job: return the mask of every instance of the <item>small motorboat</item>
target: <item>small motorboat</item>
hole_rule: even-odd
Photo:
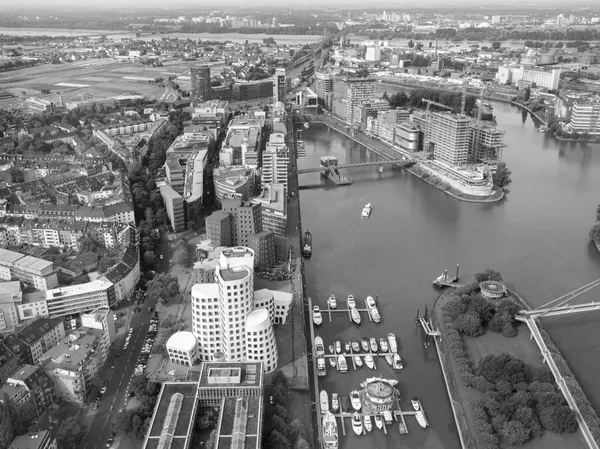
[[[351,308],[351,316],[352,320],[354,323],[359,324],[361,323],[361,317],[359,311],[355,308]]]
[[[428,424],[423,411],[421,410],[420,410],[415,413],[415,416],[418,423],[422,428],[426,428]]]
[[[361,435],[363,432],[363,425],[362,420],[359,414],[355,412],[352,419],[352,427],[356,435]]]
[[[337,393],[332,393],[331,406],[331,410],[334,412],[338,412],[339,408],[339,398]]]
[[[372,421],[370,415],[364,415],[363,417],[364,421],[364,425],[365,429],[367,432],[371,432],[373,427]]]
[[[333,294],[329,296],[327,303],[329,308],[332,309],[336,309],[337,307],[337,301],[335,295],[334,296]]]
[[[346,353],[349,353],[351,348],[351,344],[350,342],[346,342],[344,346],[344,349]]]
[[[371,351],[376,353],[378,351],[378,347],[377,343],[376,338],[372,337],[370,337],[369,342]]]
[[[333,344],[332,344],[328,346],[329,352],[332,354],[334,354],[335,351],[334,346]]]
[[[320,393],[320,403],[321,413],[324,414],[329,411],[329,403],[327,391],[323,390]]]
[[[339,355],[337,365],[338,363],[338,370],[343,373],[347,372],[348,371],[348,367],[346,359],[344,355]]]
[[[372,209],[371,203],[367,203],[363,209],[361,213],[361,217],[366,218],[367,218],[370,216]]]
[[[369,369],[375,369],[374,359],[373,359],[372,355],[368,354],[364,356],[365,360],[365,363]]]
[[[353,295],[348,295],[347,300],[347,304],[350,309],[355,308],[356,306],[355,300]]]
[[[326,375],[326,366],[324,358],[320,358],[322,357],[318,358],[317,359],[317,375],[320,377],[322,377]]]
[[[394,334],[393,333],[389,333],[387,336],[389,347],[390,352],[395,353],[399,352],[398,351],[398,347],[396,338]]]
[[[368,352],[369,350],[369,341],[366,337],[362,337],[361,340],[361,346],[363,350],[363,351]]]
[[[386,354],[385,357],[385,359],[390,366],[393,366],[393,356],[390,354]]]
[[[322,323],[322,314],[321,314],[319,306],[316,306],[316,304],[313,308],[313,321],[315,325],[321,325]]]
[[[348,396],[342,396],[341,399],[341,406],[343,411],[346,411],[350,410],[351,406],[351,402]]]
[[[353,409],[357,411],[359,411],[362,407],[360,396],[360,394],[357,390],[353,390],[350,394],[350,401]]]
[[[336,361],[335,357],[329,357],[329,360],[330,366],[335,368],[336,366]]]
[[[315,354],[318,358],[319,357],[324,355],[324,349],[322,337],[316,336],[314,340],[314,348]]]
[[[388,343],[386,338],[381,337],[379,340],[379,345],[382,353],[383,352],[388,352],[389,348]]]
[[[363,366],[363,362],[360,356],[356,355],[353,356],[353,357],[355,365],[358,367],[362,367]]]
[[[351,341],[352,351],[356,353],[360,352],[360,343],[356,340]]]
[[[399,431],[401,435],[403,435],[407,433],[406,427],[402,421],[400,421],[399,424]]]
[[[380,323],[381,321],[381,316],[377,308],[373,308],[371,309],[370,310],[371,316],[374,322],[376,323]]]
[[[376,307],[376,303],[373,297],[371,296],[367,296],[365,300],[367,307],[368,308],[372,308]]]
[[[397,354],[393,354],[393,362],[392,367],[395,369],[399,370],[403,369],[403,363],[401,358],[399,354],[395,353]]]
[[[335,342],[335,351],[337,354],[341,354],[342,350],[341,342],[338,340],[336,341]]]
[[[421,410],[421,406],[420,402],[417,397],[414,397],[411,399],[411,403],[414,410],[417,411]]]
[[[379,430],[383,428],[383,419],[381,415],[380,414],[376,414],[374,417],[375,421],[375,424]]]

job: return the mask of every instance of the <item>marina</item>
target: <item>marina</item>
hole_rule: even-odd
[[[320,313],[327,313],[329,319],[329,323],[333,321],[332,313],[346,313],[350,321],[356,324],[360,324],[362,320],[360,313],[366,313],[369,319],[369,321],[377,323],[381,322],[381,316],[376,305],[370,305],[370,299],[374,304],[378,304],[378,296],[376,296],[374,300],[371,296],[367,296],[364,300],[364,308],[353,307],[349,306],[346,308],[338,308],[335,299],[335,295],[331,295],[328,300],[326,309],[320,309]],[[352,301],[356,301],[352,295],[348,297],[352,297]],[[330,307],[335,304],[335,308]]]

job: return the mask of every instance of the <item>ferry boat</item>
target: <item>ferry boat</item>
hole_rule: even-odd
[[[317,375],[320,377],[322,377],[326,375],[326,368],[325,359],[320,357],[321,358],[317,358]]]
[[[344,351],[345,353],[349,353],[351,348],[351,344],[350,342],[346,342],[344,346]]]
[[[315,305],[313,308],[313,321],[315,325],[321,325],[322,323],[322,314],[321,314],[319,306]]]
[[[366,337],[362,337],[361,340],[361,346],[363,350],[363,351],[368,352],[369,350],[369,342],[367,338]]]
[[[389,348],[388,344],[387,339],[386,339],[382,337],[379,340],[379,345],[382,352],[388,352]]]
[[[355,308],[356,306],[355,300],[353,295],[348,295],[347,300],[347,304],[348,308]]]
[[[390,352],[395,353],[399,352],[398,351],[398,347],[396,338],[394,334],[392,333],[388,333],[387,338],[390,350]]]
[[[422,428],[426,428],[428,424],[423,411],[421,410],[420,410],[415,413],[415,416],[418,423]]]
[[[369,369],[375,369],[375,366],[373,357],[369,354],[368,354],[364,356],[365,359],[365,363]]]
[[[371,203],[367,203],[364,207],[361,213],[361,217],[363,218],[367,218],[370,216],[372,209]]]
[[[332,393],[331,408],[332,411],[334,412],[338,412],[339,408],[339,397],[337,393]]]
[[[322,337],[316,336],[314,340],[314,348],[315,354],[318,358],[319,357],[324,355],[324,349]]]
[[[376,353],[378,351],[378,347],[376,339],[374,337],[370,337],[369,341],[370,345],[370,347],[371,351]]]
[[[350,410],[351,404],[351,402],[348,396],[342,396],[341,399],[341,406],[344,412]]]
[[[377,308],[372,308],[370,309],[371,313],[371,316],[374,322],[376,323],[380,323],[381,321],[381,317],[379,313]]]
[[[337,354],[341,354],[342,350],[341,343],[338,339],[336,342],[335,340],[335,351]]]
[[[383,427],[383,419],[381,415],[380,414],[376,414],[374,418],[375,419],[375,423],[378,429],[382,429]]]
[[[407,433],[406,427],[402,421],[400,421],[399,424],[399,432],[402,436],[403,435]]]
[[[393,353],[393,362],[392,367],[395,369],[399,370],[403,369],[403,363],[401,358],[399,354],[395,353],[394,355]]]
[[[353,390],[350,394],[350,399],[352,407],[354,410],[359,411],[362,407],[360,396],[358,390]]]
[[[417,411],[421,410],[421,406],[420,402],[417,397],[414,397],[411,399],[411,403],[414,410]]]
[[[361,322],[361,317],[359,311],[355,308],[351,308],[351,317],[353,322],[357,324],[360,324]]]
[[[365,301],[368,308],[372,308],[376,307],[376,303],[374,298],[371,296],[367,296]]]
[[[358,341],[356,340],[351,341],[352,351],[356,353],[360,352],[360,345]]]
[[[334,415],[329,412],[326,412],[323,418],[323,431],[324,449],[338,449],[338,442],[337,423]]]
[[[320,393],[320,403],[321,413],[325,414],[325,413],[329,412],[329,403],[327,391],[323,390]]]
[[[361,367],[363,366],[363,362],[361,357],[357,355],[355,355],[353,356],[355,364],[357,367]]]
[[[362,420],[359,414],[355,412],[352,419],[352,427],[356,435],[361,435],[363,432],[363,425]]]
[[[335,309],[337,308],[337,303],[335,295],[334,296],[333,294],[329,296],[327,303],[329,308],[334,310]]]
[[[304,233],[303,246],[302,253],[303,257],[308,258],[310,258],[312,254],[312,235],[308,230]]]
[[[346,359],[344,355],[339,355],[338,358],[338,370],[342,373],[344,373],[348,371],[348,367]]]
[[[365,429],[367,432],[371,432],[373,427],[372,421],[370,415],[364,415],[363,420],[364,418],[364,425]]]

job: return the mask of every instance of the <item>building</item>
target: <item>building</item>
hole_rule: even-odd
[[[285,103],[286,99],[286,70],[283,68],[277,68],[275,71],[273,82],[274,87],[273,92],[273,103],[281,102]]]
[[[274,371],[277,367],[278,354],[273,329],[268,310],[264,309],[256,309],[249,313],[246,319],[246,326],[245,330],[246,336],[246,360],[249,362],[262,362],[266,373]]]
[[[202,102],[204,103],[195,104],[192,113],[192,121],[194,124],[205,125],[209,123],[213,123],[213,120],[218,120],[219,124],[218,130],[227,123],[230,113],[228,103],[228,101],[213,99],[213,100]]]
[[[334,77],[333,73],[321,72],[316,71],[315,74],[315,90],[320,104],[326,108],[331,110],[331,105],[333,98],[333,89]]]
[[[220,150],[220,163],[227,166],[234,165],[243,165],[249,168],[256,168],[260,159],[260,146],[262,139],[262,130],[264,123],[262,119],[256,119],[243,118],[232,120],[228,128],[228,131]]]
[[[513,84],[517,85],[522,81],[534,84],[538,87],[542,87],[551,90],[557,90],[559,85],[560,77],[562,70],[560,69],[554,69],[546,70],[536,67],[531,67],[522,65],[518,66],[500,66],[496,75],[496,78],[500,84]]]
[[[0,282],[0,333],[13,332],[19,324],[18,306],[22,303],[22,294],[20,281],[13,281],[9,282]]]
[[[394,126],[394,144],[398,146],[401,150],[409,152],[418,152],[422,148],[420,145],[420,136],[421,132],[419,128],[414,122],[407,121]]]
[[[346,98],[347,102],[346,119],[346,123],[351,126],[356,122],[354,115],[356,106],[358,106],[372,98],[375,97],[375,81],[370,78],[348,78],[344,80],[347,88],[347,94]]]
[[[114,286],[112,282],[100,280],[95,280],[88,283],[52,289],[46,291],[46,298],[49,316],[54,317],[66,317],[73,316],[100,308],[108,307],[116,301]]]
[[[282,184],[286,189],[288,184],[289,158],[289,151],[285,141],[286,135],[286,127],[281,123],[275,123],[273,126],[273,131],[269,137],[266,147],[262,157],[262,184]]]
[[[293,298],[292,293],[264,289],[254,291],[254,309],[263,308],[269,311],[270,318],[273,324],[286,324],[289,314]]]
[[[166,211],[169,218],[171,227],[175,233],[181,232],[185,230],[185,206],[183,197],[178,193],[169,185],[163,182],[164,183],[159,183],[158,187],[165,204]]]
[[[8,449],[58,449],[58,447],[55,439],[52,435],[50,431],[46,430],[35,432],[15,437]]]
[[[6,342],[0,342],[0,384],[2,384],[11,376],[21,367],[26,363],[20,361],[19,357],[12,352],[7,346]]]
[[[379,62],[381,58],[381,51],[379,46],[375,46],[370,46],[366,47],[366,49],[365,60],[373,62]]]
[[[231,239],[232,235],[231,226],[231,217],[229,213],[222,211],[216,211],[206,218],[205,223],[207,238],[213,242],[218,246],[231,246]]]
[[[247,201],[253,193],[254,189],[254,182],[255,174],[254,169],[250,169],[245,166],[221,166],[213,170],[213,179],[215,191],[215,203],[219,208],[221,205],[221,201],[224,196],[240,196],[243,201]]]
[[[22,303],[18,305],[19,320],[30,320],[37,317],[49,317],[45,293],[46,292],[39,291],[25,294],[24,293]]]
[[[433,112],[430,119],[429,141],[433,148],[434,158],[451,165],[465,165],[468,161],[471,129],[471,121],[468,117],[449,113]]]
[[[40,367],[31,365],[25,365],[6,380],[6,384],[0,389],[0,402],[3,402],[6,394],[9,401],[15,408],[30,407],[34,410],[37,416],[40,416],[49,406],[52,402],[52,392],[53,386],[51,381]]]
[[[378,117],[379,113],[386,111],[390,109],[390,103],[386,100],[371,99],[371,100],[363,102],[354,107],[353,118],[354,122],[354,126],[364,129],[367,127],[367,117]]]
[[[502,150],[505,145],[503,142],[505,132],[500,128],[483,123],[471,121],[471,130],[469,154],[469,162],[474,163],[480,162],[497,161],[502,160]]]
[[[4,249],[0,249],[0,280],[10,281],[13,279],[17,279],[33,287],[38,290],[45,290],[55,288],[58,284],[57,276],[52,263],[53,262]]]
[[[98,345],[96,351],[101,353],[102,357],[106,360],[108,358],[110,347],[116,336],[116,331],[114,321],[114,313],[109,307],[101,307],[92,311],[92,312],[81,315],[81,324],[82,328],[95,329],[101,331],[100,337],[98,341]]]
[[[265,184],[261,193],[258,197],[252,198],[252,202],[261,203],[262,225],[262,230],[272,232],[277,235],[285,236],[287,228],[287,194],[285,184],[271,183],[273,184]]]
[[[272,266],[275,262],[275,248],[274,233],[269,231],[264,230],[247,236],[247,246],[253,250],[255,255],[255,266],[260,267],[267,268]]]
[[[194,106],[210,100],[211,86],[211,81],[210,66],[195,66],[190,68],[191,86],[191,99]]]
[[[221,323],[219,301],[219,289],[217,283],[200,283],[192,286],[191,292],[192,314],[192,327],[193,333],[197,339],[197,348],[198,357],[205,361],[210,361],[215,353],[221,351]]]
[[[15,336],[27,347],[28,355],[28,363],[37,364],[41,357],[46,351],[59,343],[65,336],[64,320],[57,318],[53,319],[49,318],[39,318],[19,331]]]
[[[273,97],[274,93],[274,85],[272,79],[267,79],[265,80],[259,80],[243,82],[236,82],[232,87],[232,101],[249,101],[264,98]]]
[[[600,134],[600,97],[596,97],[594,98],[578,99],[573,102],[570,110],[568,126],[575,132],[593,134]]]
[[[262,231],[262,220],[261,205],[256,203],[248,202],[242,202],[240,198],[224,198],[222,202],[223,211],[231,215],[231,244],[235,246],[247,246],[249,236]]]
[[[172,335],[168,340],[166,344],[166,347],[170,362],[181,365],[189,366],[189,367],[193,366],[198,358],[198,351],[196,338],[192,332],[184,331],[180,331]]]

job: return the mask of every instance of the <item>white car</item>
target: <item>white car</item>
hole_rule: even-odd
[[[103,386],[101,390],[100,389],[100,394],[104,394],[106,392],[107,388],[106,386]]]

